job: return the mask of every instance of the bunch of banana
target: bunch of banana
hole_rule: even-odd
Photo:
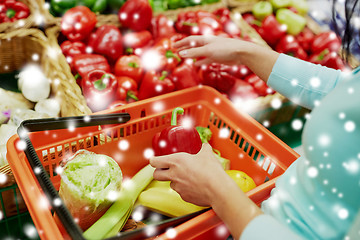
[[[205,208],[187,202],[182,199],[179,194],[170,187],[170,181],[161,181],[153,180],[143,192],[139,196],[137,200],[137,205],[141,205],[155,211],[170,217],[176,217],[181,216],[198,211]]]

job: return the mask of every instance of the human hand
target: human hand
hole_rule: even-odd
[[[200,60],[195,62],[195,65],[200,66],[205,64],[209,64],[215,62],[230,65],[234,65],[241,64],[241,51],[244,49],[256,46],[253,43],[237,39],[220,37],[216,36],[190,36],[179,41],[175,42],[174,47],[179,49],[179,55],[183,57],[190,58],[204,58]]]
[[[150,164],[156,168],[154,175],[154,179],[162,181],[171,181],[170,187],[178,192],[182,198],[184,200],[200,206],[211,206],[216,197],[216,189],[223,187],[224,181],[231,181],[223,169],[222,166],[215,156],[210,145],[205,143],[197,154],[194,155],[182,152],[164,156],[154,157],[150,159]]]

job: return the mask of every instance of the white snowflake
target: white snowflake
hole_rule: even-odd
[[[325,134],[323,134],[319,136],[318,141],[319,145],[324,147],[329,146],[330,142],[331,144],[331,139],[329,135]]]
[[[349,215],[349,214],[348,210],[344,208],[341,208],[338,212],[338,217],[341,219],[347,219]]]
[[[170,239],[172,239],[176,237],[177,235],[177,231],[173,228],[169,228],[166,232],[166,236]]]
[[[316,167],[312,166],[313,167],[309,167],[307,171],[308,176],[311,178],[313,178],[317,177],[318,173],[318,169]]]
[[[23,226],[24,232],[27,237],[31,239],[35,239],[38,238],[38,234],[35,227],[34,226],[34,225],[28,223]]]
[[[124,151],[128,150],[128,149],[130,146],[130,144],[128,140],[120,140],[118,145],[119,149]]]
[[[291,124],[292,128],[296,131],[298,131],[302,129],[303,125],[302,121],[298,119],[294,119]]]
[[[219,134],[219,138],[224,138],[224,139],[229,137],[230,133],[229,129],[227,128],[222,128],[221,130],[220,128]]]
[[[7,175],[2,173],[0,173],[0,184],[4,184],[7,180]]]
[[[314,77],[310,79],[310,85],[315,88],[319,87],[321,84],[321,80],[318,78],[316,77]]]
[[[353,132],[355,130],[356,126],[354,122],[352,121],[347,121],[346,123],[345,121],[344,127],[347,132]]]
[[[150,148],[148,148],[144,150],[144,154],[143,154],[145,158],[145,159],[149,159],[154,156],[154,150]]]
[[[274,98],[271,102],[271,106],[275,109],[279,109],[282,105],[282,103],[280,99],[278,98]]]

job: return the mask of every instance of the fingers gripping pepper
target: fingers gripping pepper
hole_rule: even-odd
[[[177,114],[184,114],[184,109],[178,107],[173,110],[171,120],[171,126],[167,127],[162,131],[158,133],[153,137],[152,144],[155,154],[155,156],[166,155],[179,152],[184,152],[192,154],[196,154],[200,151],[202,144],[200,136],[195,127],[185,127],[177,124]]]
[[[106,109],[110,103],[114,101],[116,94],[118,84],[117,80],[115,76],[106,72],[102,70],[93,70],[86,75],[82,80],[82,90],[85,97],[88,105],[92,111],[98,111]]]

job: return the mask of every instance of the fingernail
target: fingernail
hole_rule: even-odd
[[[183,57],[185,57],[188,53],[188,51],[187,50],[183,50],[179,52],[179,55]]]

